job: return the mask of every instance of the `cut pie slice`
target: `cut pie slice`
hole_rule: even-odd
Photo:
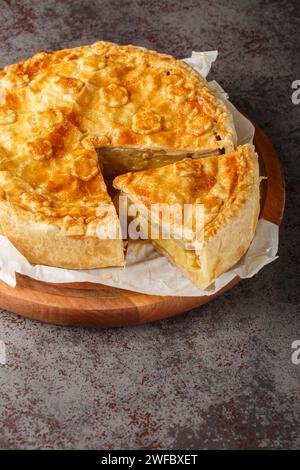
[[[73,268],[87,268],[122,265],[124,261],[121,239],[101,240],[96,233],[96,227],[103,232],[107,226],[119,224],[110,198],[107,193],[100,166],[104,167],[104,175],[114,175],[121,172],[159,166],[187,155],[199,155],[232,150],[235,145],[235,132],[230,112],[209,88],[206,82],[187,65],[168,56],[134,46],[120,46],[104,42],[51,53],[41,52],[22,62],[5,67],[0,73],[0,223],[1,230],[31,262]],[[100,153],[100,160],[95,149]]]
[[[221,274],[233,266],[247,250],[254,235],[259,213],[259,173],[257,156],[252,145],[245,145],[237,148],[237,150],[223,156],[194,159],[186,158],[181,161],[159,168],[124,174],[114,179],[114,187],[127,196],[131,202],[137,204],[137,216],[144,227],[150,226],[148,232],[151,238],[153,225],[156,230],[156,237],[152,239],[154,246],[176,266],[198,287],[206,288]],[[186,204],[190,210],[189,224],[178,226],[175,209],[181,208],[181,219],[183,223]],[[168,221],[170,225],[166,227],[162,211],[157,210],[158,204],[165,204],[170,208]],[[197,230],[197,207],[202,208],[201,214],[202,230]],[[170,233],[170,237],[165,237],[164,233]]]

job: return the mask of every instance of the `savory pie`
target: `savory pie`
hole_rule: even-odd
[[[243,145],[226,155],[195,159],[187,158],[180,161],[163,167],[136,172],[132,172],[116,177],[113,185],[130,199],[131,203],[136,205],[136,215],[144,228],[150,226],[148,233],[151,237],[153,227],[157,229],[152,241],[157,250],[163,254],[189,278],[197,287],[206,288],[221,274],[234,265],[247,250],[254,235],[259,213],[259,177],[258,158],[252,145]],[[174,208],[181,207],[180,221],[184,221],[183,211],[186,205],[190,205],[190,223],[185,226],[176,224],[176,213]],[[166,203],[170,209],[168,220],[163,217],[163,212],[156,209]],[[199,228],[204,230],[197,231],[197,207],[203,208]],[[167,220],[169,224],[166,234],[171,236],[163,236],[164,225]],[[183,226],[181,234],[177,230]]]
[[[120,46],[100,41],[92,45],[54,52],[41,52],[22,62],[5,67],[0,73],[0,229],[31,262],[77,269],[124,265],[123,247],[121,238],[103,240],[96,235],[97,227],[105,231],[108,226],[118,226],[118,219],[102,175],[115,175],[123,172],[160,166],[186,157],[228,152],[235,148],[236,137],[231,114],[210,89],[205,80],[184,63],[166,55],[133,46]]]

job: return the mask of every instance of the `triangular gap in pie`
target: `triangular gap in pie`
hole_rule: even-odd
[[[160,226],[160,236],[152,241],[157,250],[163,254],[176,266],[198,287],[206,288],[221,274],[233,266],[247,250],[254,235],[259,213],[259,177],[258,158],[252,145],[243,145],[227,155],[194,159],[187,158],[175,163],[159,168],[124,174],[114,179],[114,187],[127,196],[131,202],[141,204],[138,216],[141,222],[147,217],[147,222]],[[176,204],[183,209],[185,204],[190,204],[195,208],[197,204],[202,204],[204,209],[204,217],[203,244],[199,244],[194,232],[196,211],[193,211],[192,231],[183,232],[183,239],[178,239],[172,220],[175,215],[171,212],[171,236],[168,240],[161,237],[163,227],[162,214],[150,208],[154,204],[168,204],[171,208]]]
[[[31,262],[78,269],[122,265],[124,261],[121,240],[102,241],[97,238],[95,231],[98,222],[103,228],[110,222],[118,224],[117,217],[104,183],[95,148],[99,151],[105,172],[111,175],[126,171],[161,165],[188,155],[199,155],[233,150],[235,143],[235,132],[231,114],[199,75],[187,65],[171,57],[134,46],[120,46],[104,42],[55,52],[41,52],[22,62],[5,67],[0,73],[0,229]]]

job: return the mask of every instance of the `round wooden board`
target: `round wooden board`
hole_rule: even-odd
[[[221,295],[240,281],[239,277],[235,278],[224,288],[212,296],[190,297],[168,297],[147,295],[90,283],[54,284],[37,281],[22,275],[17,275],[17,288],[12,288],[0,280],[0,303],[2,308],[29,318],[51,323],[67,325],[96,326],[106,327],[139,324],[174,316],[206,303]],[[279,225],[283,214],[285,199],[284,181],[279,161],[271,142],[259,127],[255,122],[255,136],[254,143],[259,156],[260,174],[269,178],[261,182],[261,217]]]

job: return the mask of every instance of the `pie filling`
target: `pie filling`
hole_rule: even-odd
[[[104,147],[100,148],[96,148],[102,165],[104,176],[110,178],[129,172],[161,167],[182,160],[183,158],[190,157],[194,158],[214,155],[218,155],[220,152],[217,148],[213,151],[202,153],[196,153],[192,151],[161,150],[130,148]]]
[[[156,245],[169,255],[170,259],[173,261],[176,266],[180,266],[184,270],[200,270],[200,265],[199,258],[196,254],[194,250],[187,250],[182,247],[176,240],[172,239],[158,239],[153,241],[154,245]]]
[[[178,240],[171,238],[156,238],[151,240],[154,246],[160,250],[174,265],[180,268],[183,273],[190,272],[192,271],[198,280],[202,279],[201,267],[199,257],[193,249],[186,249],[184,246],[185,244],[183,240]],[[137,213],[136,217],[140,222],[140,229],[142,232],[142,227],[148,226],[148,238],[151,233],[151,223],[157,227],[158,227],[154,220],[151,220],[145,221],[145,214]],[[134,203],[128,198],[128,211],[131,205]],[[159,237],[162,232],[160,223],[157,232],[159,233]],[[121,192],[122,197],[127,195],[125,193]]]

